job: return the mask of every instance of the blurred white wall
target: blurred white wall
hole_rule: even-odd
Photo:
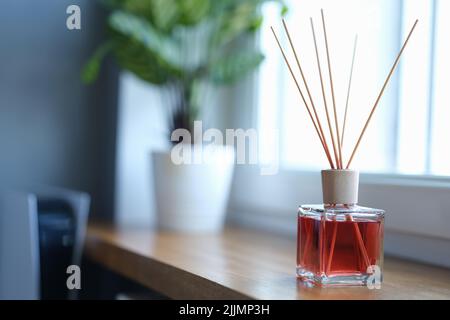
[[[153,188],[151,170],[151,150],[165,147],[165,120],[157,88],[150,86],[129,73],[123,72],[120,77],[119,84],[119,100],[116,169],[116,183],[115,220],[122,224],[139,224],[150,225],[153,221]]]

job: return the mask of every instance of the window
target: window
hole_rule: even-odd
[[[320,8],[325,11],[333,75],[340,126],[343,118],[355,33],[358,33],[358,43],[343,151],[343,158],[348,159],[386,76],[401,46],[415,19],[419,18],[419,24],[378,107],[352,165],[364,171],[415,174],[450,175],[450,128],[447,124],[450,118],[450,91],[447,87],[450,82],[450,44],[446,39],[450,24],[444,17],[450,15],[450,2],[445,0],[405,0],[401,1],[381,0],[322,0],[316,1],[296,0],[289,1],[290,11],[286,19],[297,50],[323,126],[327,129],[309,19],[313,17],[318,40],[322,70],[327,90],[328,106],[332,106],[320,16]],[[277,13],[279,9],[275,5],[267,4],[263,9],[266,22],[259,42],[267,55],[259,74],[259,121],[260,132],[272,132],[273,127],[279,129],[279,156],[282,166],[286,168],[319,169],[327,166],[326,158],[302,102],[269,29],[272,24],[276,29],[293,67],[297,71],[295,62]],[[267,159],[274,151],[272,144],[265,144],[261,146],[261,159]],[[330,135],[326,136],[331,147]]]

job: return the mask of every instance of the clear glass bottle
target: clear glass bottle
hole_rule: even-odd
[[[356,205],[358,189],[358,172],[350,170],[324,170],[322,174],[322,184],[324,192],[324,202],[330,202],[329,204],[319,205],[304,205],[299,208],[298,215],[297,264],[297,276],[303,281],[320,286],[351,286],[373,284],[374,282],[381,283],[382,279],[383,254],[384,210],[367,208]],[[340,199],[350,200],[353,204],[342,204],[330,203]]]

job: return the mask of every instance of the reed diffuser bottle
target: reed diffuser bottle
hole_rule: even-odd
[[[273,27],[272,32],[301,98],[331,168],[322,172],[323,205],[301,205],[298,215],[297,274],[301,280],[321,286],[335,286],[366,285],[370,288],[375,283],[375,288],[382,281],[384,214],[383,210],[367,208],[358,206],[358,194],[359,172],[349,169],[375,111],[409,41],[419,21],[415,21],[400,50],[371,109],[368,117],[347,161],[344,160],[343,144],[347,118],[357,42],[357,36],[355,39],[342,128],[339,120],[334,89],[329,46],[324,13],[321,9],[322,26],[331,96],[332,108],[333,113],[329,112],[326,89],[313,19],[310,18],[311,29],[324,108],[329,135],[323,127],[314,100],[301,64],[301,59],[296,50],[285,20],[283,26],[303,83],[301,84]],[[334,114],[334,126],[331,120]]]
[[[298,216],[297,275],[301,280],[321,286],[327,286],[366,285],[370,277],[375,273],[378,277],[377,281],[382,282],[384,218],[384,210],[375,209],[358,206],[358,193],[359,173],[354,170],[322,170],[323,205],[304,205],[299,208]]]

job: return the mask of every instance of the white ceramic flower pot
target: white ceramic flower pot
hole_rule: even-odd
[[[187,164],[175,164],[172,160],[170,151],[152,153],[155,197],[158,224],[160,228],[181,232],[217,232],[223,227],[234,165],[234,148],[225,146],[215,147],[206,147],[192,146],[192,158],[199,157],[201,152],[208,159],[207,163]]]

